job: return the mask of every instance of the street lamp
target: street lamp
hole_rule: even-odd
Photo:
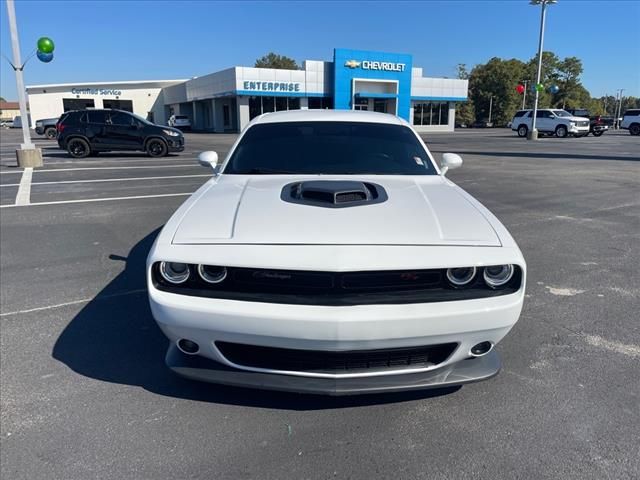
[[[538,86],[540,83],[542,63],[543,44],[544,36],[544,30],[547,5],[553,4],[557,2],[557,0],[530,0],[530,5],[542,5],[540,31],[538,49],[538,63],[537,70],[535,95],[534,106],[532,114],[533,115],[532,122],[532,128],[528,135],[528,140],[537,140],[538,136],[538,132],[536,129],[536,120],[539,96]]]

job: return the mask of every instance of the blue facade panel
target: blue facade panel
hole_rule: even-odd
[[[344,49],[334,49],[334,109],[351,109],[354,95],[352,89],[353,79],[392,80],[398,82],[397,111],[399,117],[409,120],[410,115],[412,65],[412,55],[404,54]]]

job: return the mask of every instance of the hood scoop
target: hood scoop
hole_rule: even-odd
[[[341,208],[382,203],[388,199],[387,193],[382,186],[367,182],[331,180],[319,180],[317,181],[307,181],[291,183],[284,186],[281,195],[281,199],[286,202],[328,208]]]

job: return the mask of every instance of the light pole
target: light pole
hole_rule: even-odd
[[[16,152],[18,166],[25,167],[37,167],[42,166],[42,157],[41,150],[35,147],[30,138],[30,124],[27,112],[26,99],[23,76],[23,71],[24,65],[21,63],[19,41],[16,21],[14,0],[6,0],[13,56],[14,61],[13,66],[16,77],[16,83],[22,124],[23,142],[20,147]]]
[[[546,10],[547,5],[553,4],[557,2],[557,0],[531,0],[530,5],[542,5],[541,16],[540,30],[538,48],[538,63],[537,70],[535,96],[532,121],[532,128],[527,137],[530,140],[537,140],[538,136],[538,133],[536,129],[536,120],[539,96],[539,92],[537,88],[540,83],[542,63],[542,59]]]
[[[522,110],[524,110],[525,109],[526,99],[527,88],[528,80],[524,80],[520,82],[523,83],[525,88],[523,93]]]
[[[619,88],[618,93],[619,98],[618,103],[614,109],[615,118],[614,119],[614,128],[618,129],[619,127],[619,119],[621,115],[622,111],[621,112],[622,100],[622,93],[625,89],[620,89]],[[617,124],[617,128],[616,127]]]
[[[486,126],[490,127],[491,125],[492,111],[492,107],[493,95],[491,95],[490,100],[489,112],[488,125]]]

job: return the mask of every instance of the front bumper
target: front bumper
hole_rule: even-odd
[[[190,379],[236,386],[314,394],[333,395],[331,396],[392,392],[422,389],[451,387],[489,379],[498,374],[502,363],[498,354],[494,349],[482,357],[470,358],[429,371],[396,375],[381,375],[372,377],[321,378],[277,374],[249,371],[231,367],[203,357],[184,355],[174,344],[170,344],[166,357],[166,363],[170,369],[179,375]]]
[[[181,137],[177,137],[167,138],[168,151],[171,152],[180,152],[184,150],[184,137],[180,136]]]
[[[589,133],[590,129],[589,125],[584,126],[570,125],[568,131],[572,134],[585,134]]]
[[[44,133],[44,127],[40,125],[41,126],[36,126],[35,131],[38,135],[43,135]]]

